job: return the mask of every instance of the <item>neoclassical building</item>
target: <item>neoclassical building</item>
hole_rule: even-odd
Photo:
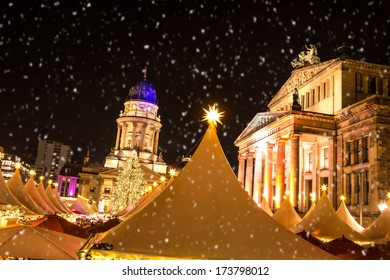
[[[162,126],[160,117],[158,114],[157,94],[152,84],[148,82],[145,67],[143,80],[134,86],[130,88],[129,93],[124,103],[124,110],[120,111],[119,116],[116,121],[117,127],[117,131],[115,144],[110,153],[106,158],[103,166],[84,166],[79,174],[79,181],[80,195],[98,203],[103,202],[107,210],[112,206],[111,195],[115,187],[115,182],[121,168],[129,157],[135,154],[138,156],[145,179],[150,187],[160,181],[161,176],[166,175],[167,171],[167,166],[158,150],[159,134]]]
[[[268,104],[269,111],[257,114],[237,138],[235,144],[239,150],[239,159],[238,177],[245,189],[254,200],[259,204],[263,195],[272,209],[277,209],[287,194],[294,206],[301,212],[306,212],[310,206],[313,197],[320,197],[322,184],[328,186],[328,195],[335,208],[340,204],[338,197],[342,194],[347,196],[347,204],[353,213],[366,215],[378,213],[378,204],[386,200],[386,193],[390,191],[390,67],[342,57],[320,63],[315,51],[308,48],[308,52],[301,52],[298,65],[296,60],[292,74]]]

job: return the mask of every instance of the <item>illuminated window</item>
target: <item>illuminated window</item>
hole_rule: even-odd
[[[323,168],[325,169],[329,169],[329,149],[330,148],[326,147],[324,148],[323,149]]]
[[[111,188],[104,188],[104,192],[105,194],[109,194],[111,192]]]
[[[352,196],[351,189],[351,174],[345,174],[345,176],[346,182],[345,180],[346,188],[346,197],[347,195],[346,205],[350,205],[351,203],[351,197],[352,199],[351,194]]]
[[[313,154],[312,152],[308,152],[307,157],[307,164],[306,171],[308,172],[312,172],[313,168]]]
[[[96,188],[94,187],[90,187],[89,192],[94,193]]]

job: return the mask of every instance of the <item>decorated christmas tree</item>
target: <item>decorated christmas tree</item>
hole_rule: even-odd
[[[127,161],[122,170],[119,171],[119,173],[112,196],[112,200],[114,201],[113,207],[111,212],[114,214],[119,212],[125,208],[129,203],[136,204],[140,198],[141,194],[144,190],[146,185],[141,168],[138,157],[134,155]]]

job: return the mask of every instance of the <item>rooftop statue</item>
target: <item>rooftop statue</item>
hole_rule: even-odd
[[[316,64],[320,62],[320,58],[316,55],[318,54],[317,49],[314,44],[308,44],[310,45],[305,45],[306,51],[301,51],[298,56],[298,58],[295,58],[291,63],[294,69],[295,68],[299,68],[308,65]]]

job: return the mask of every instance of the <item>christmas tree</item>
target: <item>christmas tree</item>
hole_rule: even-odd
[[[134,155],[127,161],[122,170],[119,171],[119,173],[112,196],[112,200],[114,201],[113,207],[111,211],[113,214],[118,213],[126,207],[130,203],[136,205],[141,196],[141,194],[144,190],[146,185],[141,168],[138,157]]]

